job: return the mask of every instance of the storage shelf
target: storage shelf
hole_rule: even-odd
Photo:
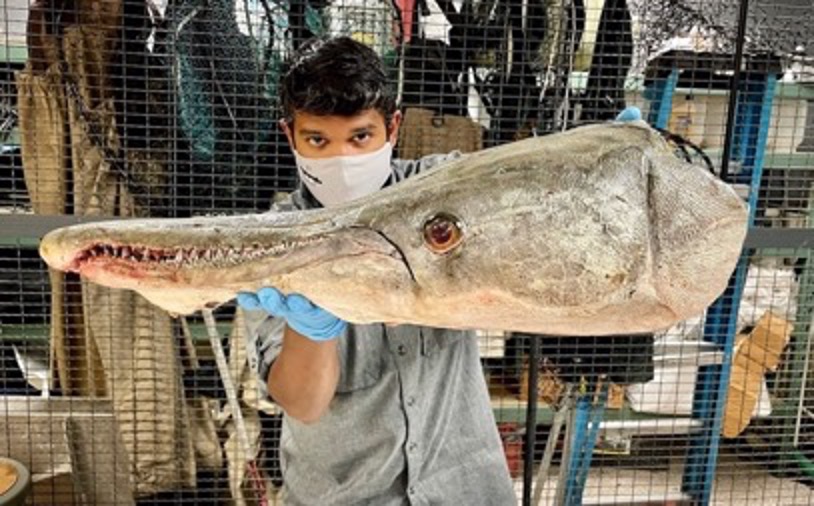
[[[674,433],[689,430],[686,417],[634,411],[629,405],[625,404],[621,409],[606,409],[603,420],[608,423],[606,430],[636,434],[643,433]],[[490,399],[497,423],[525,423],[526,413],[527,402],[512,396],[494,395]],[[547,404],[540,402],[537,407],[537,424],[549,424],[553,422],[555,412],[553,408]]]
[[[800,152],[779,151],[775,152],[767,152],[765,156],[764,167],[767,169],[806,170],[810,170],[814,169],[814,152]],[[722,149],[705,149],[705,152],[714,162],[719,163],[722,153]]]

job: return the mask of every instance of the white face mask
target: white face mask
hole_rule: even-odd
[[[392,147],[390,143],[386,142],[383,147],[374,152],[358,155],[316,159],[303,157],[294,149],[294,153],[300,178],[316,199],[326,207],[333,207],[368,195],[382,188],[392,173],[391,165]]]

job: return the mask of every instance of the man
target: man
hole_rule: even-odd
[[[472,333],[423,327],[348,324],[297,294],[284,295],[270,286],[254,294],[241,293],[237,301],[247,312],[247,320],[260,320],[250,326],[256,367],[264,390],[285,411],[280,446],[287,505],[365,504],[509,505],[517,502],[494,419],[478,353],[477,342]],[[296,159],[301,185],[287,204],[275,206],[279,210],[335,206],[367,195],[459,154],[429,157],[414,162],[390,161],[401,119],[381,61],[373,50],[349,38],[310,41],[293,58],[280,86],[284,117],[282,125]]]

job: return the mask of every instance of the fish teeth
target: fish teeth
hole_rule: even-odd
[[[87,251],[89,256],[109,255],[136,262],[159,262],[181,266],[199,262],[204,263],[227,265],[233,265],[245,260],[254,260],[262,257],[278,255],[294,247],[320,241],[321,237],[295,241],[286,241],[272,245],[252,244],[244,246],[224,246],[215,248],[195,247],[183,247],[175,249],[157,249],[135,246],[122,246],[100,245]]]

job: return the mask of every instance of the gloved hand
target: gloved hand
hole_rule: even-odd
[[[615,119],[616,121],[627,122],[641,120],[642,118],[641,112],[639,108],[634,106],[629,106],[624,109],[619,113]]]
[[[313,304],[310,300],[299,294],[284,295],[275,288],[268,287],[260,289],[257,293],[240,292],[237,296],[237,301],[240,306],[247,310],[263,309],[270,314],[284,319],[291,328],[300,334],[314,341],[327,341],[336,338],[346,329],[347,323],[321,308]]]

